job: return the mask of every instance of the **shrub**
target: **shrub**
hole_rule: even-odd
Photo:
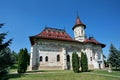
[[[18,62],[18,71],[17,69],[18,73],[25,73],[27,69],[28,59],[28,52],[26,48],[25,49],[21,49],[19,53]]]

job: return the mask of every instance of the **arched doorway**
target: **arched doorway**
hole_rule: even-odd
[[[99,62],[99,69],[101,69],[101,64]]]
[[[67,55],[67,69],[70,69],[70,57],[71,56]]]

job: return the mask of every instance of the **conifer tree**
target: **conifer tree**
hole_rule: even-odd
[[[28,52],[26,48],[24,49],[20,49],[19,55],[18,58],[18,71],[17,69],[18,73],[25,73],[27,69],[28,61]]]
[[[88,64],[87,57],[86,53],[81,52],[81,71],[84,72],[88,71]]]
[[[117,67],[120,67],[120,51],[115,48],[113,44],[111,44],[109,52],[110,52],[109,55],[107,62],[108,60],[108,64],[109,63],[113,66],[111,67],[116,67],[117,70]]]
[[[85,62],[85,72],[88,71],[88,61],[86,53],[84,54],[85,60],[84,64]]]
[[[80,72],[79,71],[80,66],[79,62],[80,64],[78,55],[75,51],[72,55],[72,63],[73,71],[76,73]]]
[[[4,40],[6,37],[7,33],[2,32],[1,34],[0,32],[0,75],[1,73],[4,74],[4,73],[1,72],[7,72],[6,69],[12,65],[14,64],[14,63],[11,57],[11,51],[9,47],[10,43],[11,45],[12,39],[7,40],[9,41],[4,42]],[[0,28],[3,28],[1,27],[5,25],[4,24],[0,24]]]

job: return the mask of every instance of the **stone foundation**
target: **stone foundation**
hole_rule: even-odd
[[[63,70],[62,66],[41,66],[40,65],[39,70]]]

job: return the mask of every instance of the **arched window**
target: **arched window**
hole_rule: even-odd
[[[67,55],[67,62],[70,62],[70,57],[71,56]]]
[[[46,56],[45,59],[46,62],[48,62],[48,56]]]
[[[81,34],[82,36],[84,32],[82,31],[84,30],[81,30]]]
[[[92,61],[92,57],[90,57],[90,61]]]
[[[57,61],[60,61],[60,55],[57,55]]]
[[[44,60],[43,59],[41,55],[40,57],[40,61]]]

